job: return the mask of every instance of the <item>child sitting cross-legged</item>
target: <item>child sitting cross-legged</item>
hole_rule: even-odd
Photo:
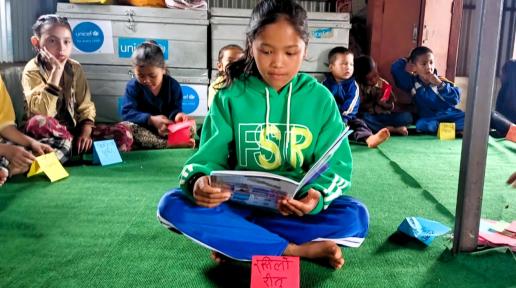
[[[369,148],[375,148],[390,137],[390,131],[386,128],[381,129],[374,135],[367,125],[362,119],[358,118],[358,113],[360,102],[359,88],[353,76],[354,70],[354,57],[352,52],[346,48],[338,46],[330,50],[328,57],[329,65],[329,70],[323,83],[330,91],[334,97],[340,112],[343,122],[349,126],[353,131],[349,138],[356,142],[366,143]]]

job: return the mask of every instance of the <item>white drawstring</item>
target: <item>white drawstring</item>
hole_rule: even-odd
[[[290,143],[290,107],[291,99],[292,87],[292,83],[290,83],[289,87],[289,91],[287,103],[287,133],[285,147],[285,154],[283,154],[287,156],[288,159],[287,153],[288,151],[288,147]]]
[[[291,101],[292,87],[292,83],[290,83],[289,86],[289,90],[287,102],[287,129],[286,142],[284,148],[284,155],[289,155],[287,154],[288,150],[288,146],[290,142],[290,111]],[[268,138],[269,117],[270,115],[270,98],[269,91],[266,86],[265,88],[266,94],[266,122],[265,133],[265,137]]]
[[[265,87],[266,95],[266,120],[265,135],[266,139],[268,138],[268,134],[269,120],[270,107],[269,96],[269,92],[267,88],[268,87]]]

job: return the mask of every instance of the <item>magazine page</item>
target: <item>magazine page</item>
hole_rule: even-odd
[[[348,126],[337,138],[328,149],[312,167],[299,183],[289,178],[271,173],[256,171],[242,171],[232,170],[212,171],[210,175],[211,179],[211,184],[216,187],[226,187],[233,192],[230,200],[250,205],[268,208],[276,210],[278,200],[284,197],[293,198],[298,191],[304,186],[315,179],[328,168],[329,164],[328,162],[343,141],[351,132]]]
[[[297,190],[298,183],[288,178],[270,173],[250,171],[213,171],[211,174],[211,181],[213,186],[217,187],[224,186],[230,189],[232,193],[230,200],[247,204],[248,205],[263,207],[273,209],[277,209],[277,203],[281,197],[287,197],[292,198]]]
[[[337,150],[340,146],[343,140],[347,138],[352,132],[347,125],[344,130],[330,146],[326,152],[322,155],[310,169],[299,183],[299,185],[296,192],[309,183],[317,178],[329,168],[329,161],[333,155]]]

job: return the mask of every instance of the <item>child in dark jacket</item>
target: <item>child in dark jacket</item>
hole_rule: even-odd
[[[442,77],[436,76],[435,62],[433,53],[428,47],[420,46],[412,50],[408,59],[402,58],[393,63],[391,67],[391,72],[394,78],[396,85],[401,89],[412,95],[418,110],[419,118],[416,123],[416,130],[420,132],[427,133],[436,134],[440,123],[443,122],[455,122],[455,127],[457,132],[462,132],[464,127],[464,112],[454,107],[460,102],[460,90],[450,81]]]
[[[134,71],[135,79],[130,80],[127,85],[124,97],[124,104],[122,108],[122,116],[124,121],[128,121],[132,123],[134,141],[134,145],[139,148],[165,148],[170,146],[167,143],[168,124],[176,122],[180,122],[189,120],[188,116],[182,112],[182,104],[183,94],[180,85],[177,81],[167,74],[163,51],[153,40],[142,44],[136,48],[132,56],[132,62]],[[192,138],[187,147],[193,147],[195,144],[192,132]]]
[[[383,128],[387,128],[390,133],[398,134],[404,136],[408,135],[407,126],[411,124],[412,120],[412,115],[408,112],[393,112],[395,105],[396,98],[392,90],[392,86],[384,79],[380,77],[377,69],[376,64],[372,58],[368,56],[362,56],[355,59],[355,69],[354,76],[360,89],[360,104],[359,115],[366,123],[369,128],[375,133],[379,131]]]
[[[333,95],[337,103],[342,119],[345,124],[349,125],[353,132],[350,136],[351,140],[358,142],[366,143],[369,148],[375,148],[390,137],[390,133],[388,129],[384,128],[381,129],[374,135],[367,125],[363,120],[358,118],[358,113],[360,102],[359,87],[353,76],[354,68],[354,61],[352,52],[346,48],[341,46],[333,48],[328,54],[329,68],[329,72],[323,83],[330,91]]]

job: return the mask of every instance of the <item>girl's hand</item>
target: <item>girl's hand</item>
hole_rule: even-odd
[[[296,214],[298,216],[302,216],[312,211],[317,205],[321,196],[320,192],[314,189],[310,189],[304,198],[299,200],[291,199],[283,199],[279,201],[278,208],[279,211],[282,215],[287,216],[292,214]]]
[[[30,145],[29,146],[32,152],[37,156],[43,155],[51,152],[54,151],[53,148],[46,144],[44,144],[40,142],[33,139],[33,140],[30,141]]]
[[[165,137],[168,133],[168,126],[171,122],[166,116],[162,115],[157,115],[153,116],[149,116],[149,124],[156,128],[160,136]]]
[[[92,126],[88,124],[84,124],[86,125],[83,125],[81,134],[77,141],[77,151],[79,154],[90,150],[92,145],[92,137],[91,139]]]
[[[215,187],[211,186],[210,180],[210,176],[203,176],[195,181],[193,192],[193,196],[197,205],[210,208],[215,207],[226,201],[230,199],[232,193],[227,189],[220,187]]]
[[[39,51],[39,52],[43,59],[50,67],[46,67],[50,72],[48,82],[52,84],[57,87],[59,88],[62,75],[63,74],[66,61],[61,62],[56,58],[44,47]]]
[[[177,113],[175,117],[174,122],[182,122],[190,120],[190,119],[185,113],[179,112],[181,113]]]
[[[35,160],[35,156],[31,153],[20,146],[3,144],[7,146],[5,146],[5,155],[4,155],[10,163],[12,165],[19,167],[25,167],[31,165],[34,160]]]
[[[38,52],[42,55],[43,59],[52,67],[49,67],[51,71],[52,70],[64,70],[65,62],[66,64],[67,59],[63,60],[65,61],[60,61],[50,53],[46,47],[42,47],[42,49]]]

